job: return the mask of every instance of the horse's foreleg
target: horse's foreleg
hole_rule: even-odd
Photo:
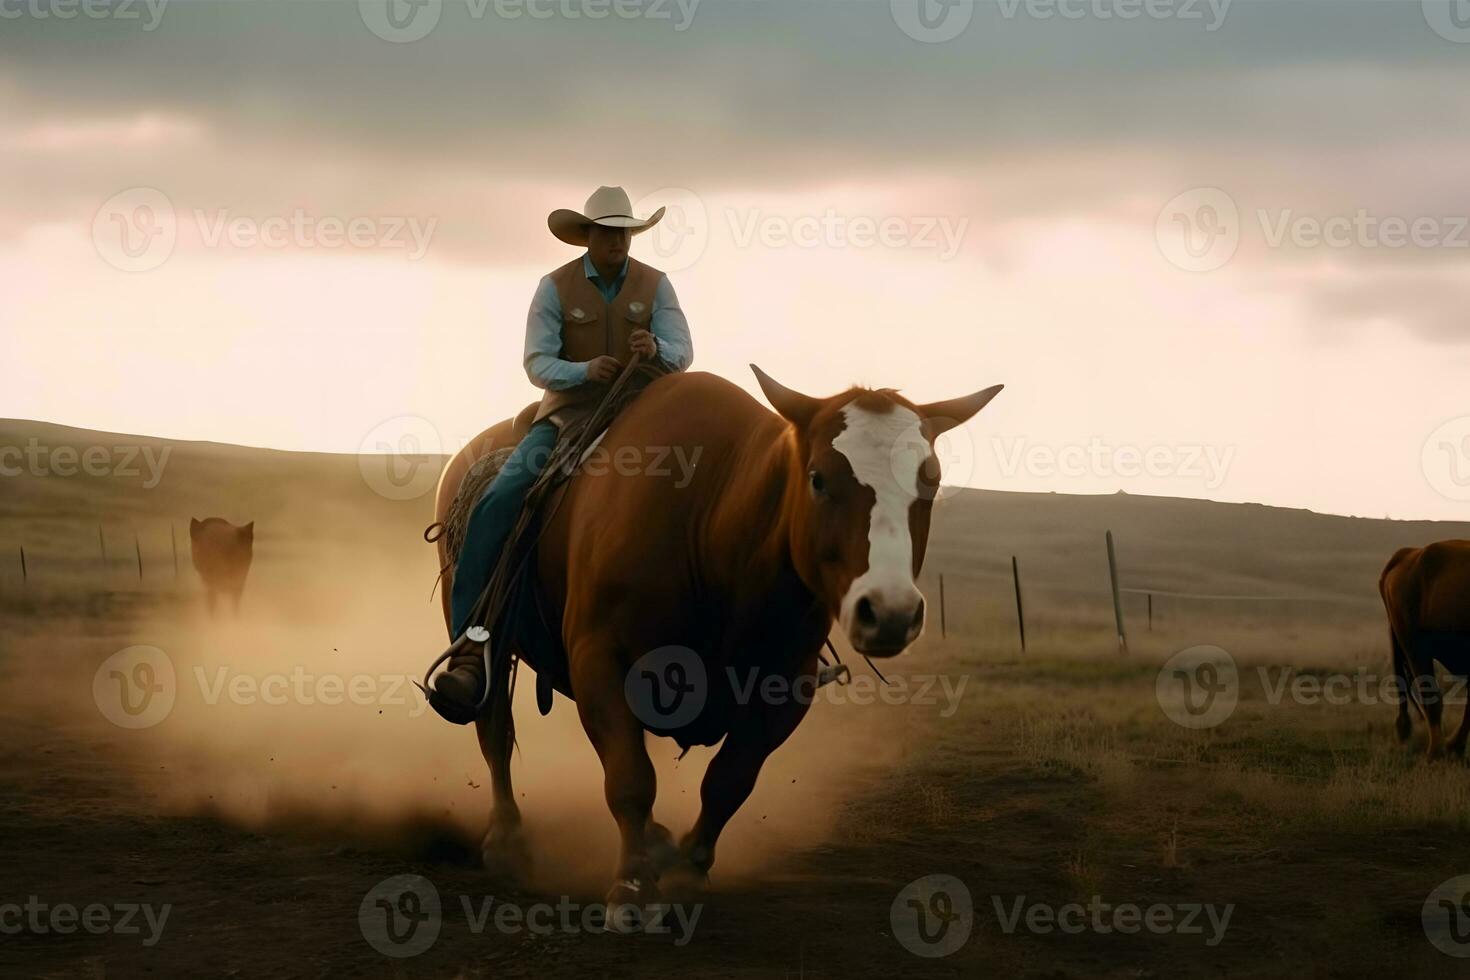
[[[619,908],[625,905],[640,906],[652,897],[655,878],[649,852],[651,816],[656,793],[656,774],[646,748],[643,726],[625,698],[623,679],[614,650],[600,645],[582,645],[571,657],[573,689],[579,693],[576,702],[581,722],[603,766],[605,799],[621,833],[621,848],[615,881],[607,896],[609,927],[613,927]]]
[[[510,760],[514,729],[512,721],[510,697],[505,693],[492,698],[486,710],[474,721],[482,753],[490,770],[493,803],[488,829],[482,843],[482,857],[486,868],[493,873],[503,873],[515,878],[524,878],[530,870],[530,856],[521,828],[521,815],[515,800],[511,781]]]
[[[790,735],[805,716],[809,703],[789,696],[779,703],[754,705],[737,719],[708,767],[701,785],[701,812],[693,827],[681,842],[680,851],[685,867],[675,869],[671,881],[691,872],[701,881],[713,865],[718,838],[726,825],[752,792],[764,762]]]

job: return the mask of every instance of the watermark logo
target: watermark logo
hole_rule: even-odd
[[[663,271],[672,272],[687,269],[699,261],[708,246],[710,238],[709,214],[702,198],[690,189],[679,187],[664,187],[643,196],[631,206],[634,214],[651,214],[661,206],[666,209],[663,219],[640,236],[651,250],[654,264]]]
[[[895,23],[904,34],[917,41],[924,43],[941,43],[952,40],[965,31],[973,18],[975,6],[974,0],[890,0],[890,12]]]
[[[1443,496],[1456,501],[1470,501],[1470,415],[1451,419],[1435,429],[1424,443],[1421,454],[1422,470],[1431,487]]]
[[[141,29],[145,33],[154,31],[161,21],[170,0],[0,0],[0,20],[11,20],[28,17],[40,20],[71,20],[81,17],[92,20],[108,19],[122,21],[129,21],[147,18]]]
[[[1240,685],[1237,667],[1230,654],[1219,646],[1199,645],[1180,651],[1168,659],[1158,673],[1156,680],[1156,698],[1165,715],[1182,727],[1196,729],[1215,727],[1229,718],[1238,703]]]
[[[1470,958],[1470,875],[1462,875],[1443,882],[1428,895],[1422,908],[1422,923],[1426,936],[1439,951],[1451,957]]]
[[[1025,895],[1014,897],[1008,910],[1000,896],[992,896],[991,901],[1002,931],[1009,936],[1024,926],[1026,932],[1043,935],[1058,932],[1072,936],[1088,932],[1101,935],[1146,933],[1158,935],[1204,936],[1204,945],[1213,948],[1223,941],[1235,908],[1234,904],[1183,903],[1176,905],[1157,903],[1144,907],[1132,902],[1111,903],[1094,894],[1086,904],[1074,902],[1056,906],[1041,902],[1027,903]]]
[[[625,679],[624,689],[625,697],[636,717],[651,729],[668,730],[680,728],[694,721],[703,709],[708,696],[708,682],[704,664],[695,651],[684,646],[670,645],[657,648],[640,657],[631,667]]]
[[[925,422],[917,422],[898,434],[889,452],[890,468],[896,482],[902,490],[915,492],[922,499],[937,500],[958,492],[970,483],[976,464],[976,450],[974,442],[962,426],[955,425],[938,435],[931,446],[924,433]],[[928,420],[930,424],[945,420]]]
[[[92,227],[92,239],[99,256],[110,265],[124,272],[145,272],[159,267],[171,256],[177,241],[178,227],[177,216],[170,200],[161,190],[149,187],[135,187],[122,191],[105,201],[95,214]]]
[[[1178,195],[1164,205],[1156,219],[1155,230],[1156,243],[1165,259],[1180,269],[1192,272],[1216,271],[1230,261],[1239,246],[1241,227],[1238,209],[1233,199],[1223,190],[1213,187],[1190,189]]]
[[[357,454],[359,470],[367,486],[380,496],[393,501],[404,501],[416,499],[435,489],[440,473],[443,444],[437,428],[423,416],[403,415],[388,419],[376,426],[364,437]]]
[[[940,958],[956,952],[968,941],[973,927],[974,911],[970,893],[965,883],[952,875],[932,874],[915,880],[898,893],[890,908],[890,923],[893,937],[909,952],[924,958]]]
[[[1436,34],[1445,39],[1457,43],[1470,43],[1470,0],[1422,0],[1422,11],[1425,21]]]
[[[1207,490],[1217,489],[1225,481],[1236,452],[1235,447],[1194,444],[1114,445],[1094,436],[1085,444],[1054,446],[1031,442],[1021,437],[1009,439],[994,436],[991,443],[1000,473],[1009,480],[1023,474],[1043,479],[1064,478],[1134,479],[1143,477],[1186,480],[1199,483]]]
[[[358,4],[360,16],[365,26],[380,39],[394,43],[410,43],[424,38],[436,27],[442,14],[443,0],[359,0]]]
[[[17,445],[0,445],[0,478],[27,475],[38,477],[71,477],[80,474],[97,478],[141,479],[142,489],[153,489],[160,484],[172,447],[168,446],[128,445],[78,447],[67,445],[52,446],[43,444],[35,437],[30,437],[24,447]]]
[[[119,903],[112,905],[93,903],[80,907],[70,903],[49,903],[32,894],[23,905],[17,902],[0,903],[0,935],[19,935],[25,933],[40,936],[49,934],[66,935],[80,931],[92,935],[143,936],[140,945],[151,948],[159,943],[173,906],[169,903],[157,906],[147,903]]]
[[[442,911],[439,893],[431,881],[419,875],[405,874],[391,877],[380,882],[367,892],[360,905],[358,919],[362,935],[373,948],[383,955],[395,958],[409,958],[427,951],[437,940],[442,924]]]
[[[137,730],[156,726],[169,715],[174,705],[177,689],[174,666],[170,658],[157,647],[139,645],[126,648],[110,656],[94,674],[92,689],[94,701],[102,715],[118,727]]]

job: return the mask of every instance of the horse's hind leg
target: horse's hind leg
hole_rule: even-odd
[[[529,852],[521,827],[521,815],[514,798],[510,769],[513,728],[510,697],[506,694],[498,694],[492,698],[486,710],[474,721],[479,744],[490,771],[493,802],[488,828],[482,843],[482,859],[487,870],[495,874],[523,880],[529,873],[531,864]]]
[[[1410,684],[1415,702],[1425,719],[1428,735],[1427,758],[1432,761],[1440,757],[1444,749],[1444,740],[1441,724],[1443,709],[1443,696],[1435,674],[1435,667],[1430,639],[1421,635],[1416,637],[1413,643],[1404,645],[1406,671],[1410,677]]]
[[[1399,641],[1391,625],[1390,634],[1392,666],[1397,684],[1398,712],[1395,722],[1396,739],[1401,743],[1407,742],[1412,735],[1412,724],[1409,712],[1409,704],[1412,697],[1411,689],[1412,681],[1407,665],[1407,657],[1403,646]]]

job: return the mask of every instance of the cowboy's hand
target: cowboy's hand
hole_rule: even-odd
[[[616,379],[622,369],[621,363],[616,359],[607,355],[602,355],[588,362],[587,378],[591,381],[609,383]]]
[[[631,351],[647,358],[651,358],[657,355],[657,342],[651,332],[643,329],[632,331],[629,337],[629,347]]]

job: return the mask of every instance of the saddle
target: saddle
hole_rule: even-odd
[[[482,641],[486,683],[481,703],[468,712],[441,699],[433,706],[448,719],[466,725],[502,690],[512,695],[518,659],[511,651],[517,648],[537,674],[537,706],[543,716],[549,713],[556,688],[570,696],[569,669],[565,652],[542,607],[531,575],[537,535],[560,501],[564,487],[605,433],[615,417],[649,382],[667,372],[655,363],[645,363],[635,354],[592,411],[561,419],[560,435],[543,470],[528,491],[520,513],[471,616],[470,638]],[[426,541],[445,537],[447,569],[459,562],[470,513],[514,450],[504,446],[481,457],[470,468],[458,489],[444,521],[425,530]],[[517,441],[530,426],[523,411],[512,426]],[[430,666],[423,687],[429,692],[428,681],[443,658]]]

